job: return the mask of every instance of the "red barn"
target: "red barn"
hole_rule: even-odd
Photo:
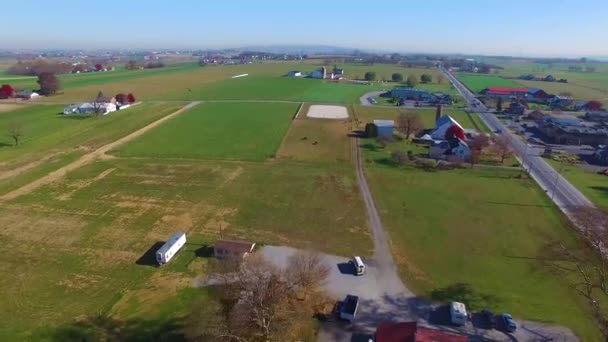
[[[505,97],[507,98],[512,96],[519,97],[525,97],[529,90],[528,88],[522,87],[506,87],[492,86],[483,90],[482,93],[488,96],[497,97]]]

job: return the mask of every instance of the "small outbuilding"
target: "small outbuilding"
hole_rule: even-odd
[[[252,253],[257,243],[239,240],[218,240],[214,246],[214,254],[216,258],[232,258],[241,259],[245,258]]]
[[[393,120],[375,120],[374,119],[373,124],[376,128],[377,136],[380,137],[392,137],[394,133],[394,129],[395,125]]]
[[[300,77],[302,76],[302,72],[300,71],[295,70],[293,71],[289,71],[287,75],[290,77]]]

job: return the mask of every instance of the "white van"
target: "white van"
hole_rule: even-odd
[[[350,261],[351,265],[352,264],[355,269],[355,275],[361,275],[365,274],[366,270],[366,267],[362,260],[359,256],[354,256]]]
[[[465,324],[467,320],[467,315],[466,308],[465,304],[458,302],[451,302],[450,305],[450,311],[451,323],[455,325],[460,325],[460,326]]]

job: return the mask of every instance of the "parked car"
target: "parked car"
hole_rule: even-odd
[[[358,296],[351,295],[347,295],[345,299],[341,304],[339,308],[339,315],[340,319],[346,320],[352,322],[356,317],[357,312],[358,308],[359,300]]]
[[[465,304],[458,302],[451,302],[450,305],[450,319],[452,324],[455,325],[461,326],[466,324],[467,318],[467,313]]]
[[[494,325],[495,317],[494,319],[494,314],[488,309],[483,309],[479,314],[480,318],[480,322],[482,326],[488,329],[491,329]]]
[[[517,328],[517,326],[511,315],[507,313],[503,313],[497,316],[496,317],[496,321],[495,319],[496,327],[500,330],[502,330],[508,332],[515,332]]]

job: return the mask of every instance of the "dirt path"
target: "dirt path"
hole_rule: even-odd
[[[68,173],[88,164],[101,157],[109,151],[138,137],[150,130],[160,125],[166,121],[178,115],[200,103],[200,101],[194,101],[178,110],[145,126],[115,141],[105,145],[90,153],[86,154],[77,160],[46,175],[13,191],[0,196],[0,202],[14,199],[18,197],[29,193],[42,186],[46,185],[62,178]]]

